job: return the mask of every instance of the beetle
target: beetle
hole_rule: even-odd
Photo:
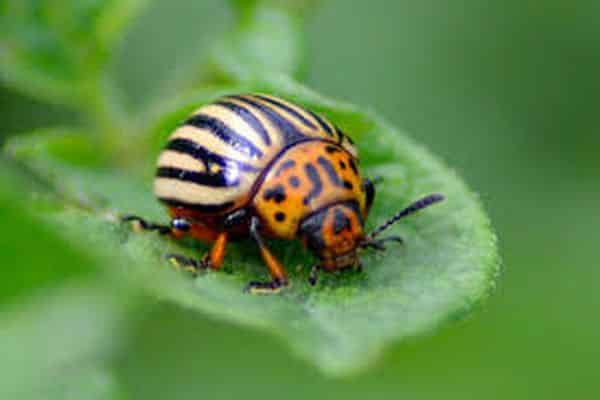
[[[363,248],[385,250],[385,241],[403,241],[397,236],[378,238],[379,234],[404,217],[443,199],[441,194],[432,194],[413,203],[368,234],[363,230],[375,196],[375,180],[363,179],[360,174],[358,152],[351,138],[326,118],[306,108],[272,95],[255,93],[225,96],[194,111],[171,135],[160,155],[154,185],[154,193],[167,208],[171,221],[169,225],[151,223],[138,216],[130,215],[122,218],[144,230],[151,230],[176,238],[187,236],[213,244],[210,250],[200,261],[177,255],[167,255],[171,262],[196,272],[209,269],[217,270],[222,267],[228,241],[250,236],[257,243],[264,261],[270,272],[271,280],[264,282],[250,282],[246,289],[254,293],[274,293],[289,285],[286,270],[266,244],[265,238],[300,240],[320,261],[311,268],[309,282],[315,285],[319,270],[330,271],[362,268],[356,250]]]

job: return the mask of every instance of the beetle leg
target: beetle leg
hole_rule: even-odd
[[[133,224],[134,230],[143,231],[156,231],[161,235],[169,235],[175,238],[179,238],[189,231],[191,226],[190,222],[182,218],[173,218],[169,226],[149,222],[140,217],[132,215],[126,215],[121,218],[121,222],[128,222]]]
[[[224,221],[223,224],[225,228],[231,228],[235,226],[240,225],[245,222],[247,222],[247,217],[248,213],[247,210],[242,208],[242,209],[237,210],[227,216]]]
[[[228,238],[227,232],[220,232],[212,247],[210,251],[204,258],[202,261],[206,266],[205,268],[209,268],[213,270],[217,270],[222,267],[225,255]]]
[[[207,269],[203,260],[198,261],[190,257],[185,256],[177,254],[169,254],[171,253],[165,255],[165,257],[176,270],[183,270],[189,272],[194,276],[198,274],[202,270]]]
[[[288,286],[288,281],[286,272],[283,266],[268,248],[265,243],[258,230],[258,225],[259,221],[257,217],[253,217],[250,226],[250,233],[259,246],[263,260],[269,269],[272,279],[270,282],[251,282],[246,286],[246,291],[257,294],[270,294],[279,292],[284,287]]]
[[[311,286],[312,284],[312,286],[316,285],[318,278],[318,274],[321,269],[321,266],[317,264],[314,264],[311,269],[308,280]]]
[[[199,261],[189,257],[175,254],[167,254],[166,257],[169,262],[178,270],[184,270],[196,275],[200,272],[208,269],[217,270],[221,268],[223,264],[228,237],[227,232],[221,232],[218,236],[209,252]]]
[[[361,273],[363,270],[363,264],[361,260],[359,259],[354,267],[356,272]]]

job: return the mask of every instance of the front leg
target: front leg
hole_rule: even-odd
[[[250,233],[259,246],[263,260],[269,269],[272,279],[270,282],[250,282],[245,289],[251,293],[260,294],[271,294],[279,292],[283,287],[287,287],[289,283],[286,272],[283,266],[268,248],[265,243],[259,232],[259,221],[257,217],[252,217],[250,227]]]
[[[214,270],[219,270],[223,265],[228,239],[228,232],[220,232],[210,251],[199,261],[188,257],[175,254],[167,254],[167,258],[175,268],[185,270],[195,275],[202,271],[209,269]]]
[[[325,269],[319,264],[316,264],[312,266],[309,274],[308,281],[311,286],[315,286],[317,284],[319,276],[319,273]],[[358,272],[362,272],[363,268],[362,263],[359,259],[356,264],[352,267],[350,268],[354,271]]]

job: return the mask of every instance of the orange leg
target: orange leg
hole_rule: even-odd
[[[218,270],[222,267],[225,255],[228,238],[227,232],[221,232],[218,236],[211,249],[203,261],[208,265],[206,266],[214,270]]]
[[[247,291],[254,293],[269,294],[278,292],[284,287],[288,286],[289,284],[286,272],[283,266],[268,248],[264,242],[258,231],[258,219],[254,217],[251,223],[250,232],[252,236],[256,241],[259,246],[263,260],[269,269],[272,279],[270,282],[250,282],[247,287]]]
[[[184,217],[178,216],[172,212],[172,219],[170,225],[162,225],[149,222],[140,217],[134,216],[126,216],[122,218],[122,222],[129,222],[133,224],[134,228],[139,231],[156,231],[162,235],[167,235],[175,239],[179,239],[187,235],[190,235],[199,240],[207,242],[214,242],[212,247],[208,254],[199,262],[184,256],[172,254],[167,254],[167,258],[177,269],[184,269],[194,273],[209,268],[216,270],[220,269],[223,264],[228,237],[227,232],[217,232],[207,226],[200,224],[193,224]]]
[[[216,271],[222,267],[226,251],[226,247],[228,239],[228,235],[227,232],[220,232],[218,235],[210,251],[199,261],[185,256],[174,254],[167,254],[167,258],[176,269],[183,269],[192,273],[196,274],[201,271],[209,268]]]

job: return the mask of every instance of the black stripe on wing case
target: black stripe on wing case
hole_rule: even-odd
[[[271,104],[283,110],[291,115],[302,123],[302,124],[311,129],[318,129],[315,125],[298,112],[292,108],[278,100],[262,95],[257,94],[252,96],[262,100]]]
[[[355,143],[351,137],[346,134],[344,134],[344,136],[348,141],[351,145],[354,145]]]
[[[282,132],[285,145],[293,144],[306,138],[306,136],[299,131],[294,125],[283,116],[277,112],[272,108],[265,105],[255,100],[238,95],[228,96],[228,97],[239,101],[249,105],[261,111],[271,122],[275,126]]]
[[[247,172],[258,172],[259,169],[249,164],[213,153],[201,145],[189,139],[177,138],[170,141],[165,148],[165,149],[188,155],[203,163],[207,171],[209,172],[211,164],[218,164],[221,168],[232,169],[238,169]]]
[[[231,146],[238,151],[252,158],[261,158],[263,154],[260,149],[242,135],[236,132],[219,119],[202,114],[198,114],[189,118],[184,124],[193,126],[200,129],[206,129],[223,141]]]
[[[236,186],[240,183],[239,172],[235,171],[222,170],[218,173],[214,174],[204,173],[176,168],[168,167],[159,167],[157,170],[156,177],[161,178],[169,178],[205,186],[214,187],[229,187]]]
[[[327,123],[317,114],[308,109],[305,109],[318,123],[322,130],[326,132],[329,136],[333,137],[333,132],[331,128],[328,123]]]
[[[343,140],[344,136],[344,135],[340,129],[336,126],[334,126],[336,137],[337,135],[338,140],[338,144],[341,144]]]
[[[335,126],[336,133],[338,137],[338,143],[342,143],[343,139],[346,138],[351,145],[354,145],[354,141],[340,129],[338,128],[340,127]]]
[[[265,128],[258,118],[252,113],[252,111],[240,105],[224,100],[220,100],[214,103],[215,104],[221,106],[233,112],[245,121],[249,126],[253,128],[262,139],[267,146],[271,144],[271,140],[269,135]]]
[[[201,212],[209,214],[212,213],[216,213],[224,211],[230,208],[234,205],[234,202],[227,202],[220,204],[213,204],[191,203],[182,201],[175,199],[162,197],[158,200],[170,206],[179,208],[183,208],[187,209]]]

